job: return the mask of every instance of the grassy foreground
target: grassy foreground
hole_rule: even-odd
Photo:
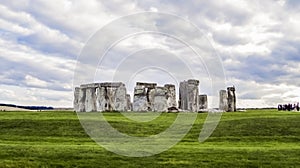
[[[136,158],[120,156],[106,150],[99,146],[86,135],[77,117],[76,113],[72,112],[0,112],[0,167],[300,167],[300,113],[296,112],[278,112],[275,110],[250,110],[246,112],[224,113],[218,126],[210,138],[203,143],[198,142],[199,133],[207,114],[199,114],[197,119],[193,127],[183,140],[171,149],[160,154],[148,157]],[[124,117],[119,113],[105,113],[106,119],[116,128],[125,133],[138,136],[155,134],[167,128],[175,119],[177,114],[164,113],[158,118],[153,121],[144,124],[132,122]]]

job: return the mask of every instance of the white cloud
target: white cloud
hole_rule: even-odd
[[[25,78],[25,83],[30,87],[38,87],[43,88],[47,87],[47,82],[39,79],[30,75],[26,75]]]
[[[72,93],[71,91],[65,92],[67,91],[56,91],[47,89],[39,88],[20,87],[11,85],[0,85],[0,93],[1,91],[0,97],[1,103],[13,104],[24,105],[46,106],[61,107],[72,107],[72,99],[73,101]]]
[[[283,0],[274,1],[270,0],[262,1],[257,0],[251,1],[198,1],[165,1],[157,0],[149,2],[145,1],[99,1],[95,0],[85,1],[56,0],[50,1],[41,1],[20,0],[16,1],[4,0],[0,2],[0,69],[1,101],[8,100],[14,103],[37,104],[48,103],[58,106],[62,104],[71,105],[73,94],[69,92],[72,88],[73,73],[76,63],[76,58],[84,45],[91,35],[109,22],[122,16],[144,11],[164,12],[174,14],[189,20],[202,30],[223,60],[228,85],[236,84],[239,106],[276,106],[276,103],[294,101],[299,100],[300,77],[299,73],[300,53],[300,5],[297,1]],[[113,74],[116,59],[140,49],[149,48],[159,48],[181,56],[194,65],[198,65],[188,48],[186,48],[174,40],[156,35],[147,34],[139,37],[125,40],[112,50],[113,57],[107,60],[109,66],[101,70],[103,79],[109,79],[109,74]],[[188,25],[183,25],[178,22],[173,22],[163,27],[159,25],[148,25],[157,27],[157,31],[166,31],[174,32],[178,29],[189,29]],[[189,39],[200,40],[191,34]],[[203,91],[208,90],[209,86],[203,85]],[[119,30],[126,32],[124,28],[120,26]],[[159,60],[167,62],[163,57]],[[168,63],[174,66],[174,62]],[[200,80],[206,79],[207,75]],[[110,37],[109,32],[106,37]]]

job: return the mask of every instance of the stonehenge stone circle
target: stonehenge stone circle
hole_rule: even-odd
[[[163,86],[159,86],[155,83],[147,83],[137,82],[134,89],[133,102],[131,102],[131,96],[127,92],[125,84],[118,82],[95,83],[87,84],[83,84],[75,88],[74,93],[74,110],[77,112],[87,112],[120,111],[128,111],[145,112],[149,111],[170,112],[178,112],[179,110],[195,112],[208,110],[208,95],[199,95],[199,80],[190,79],[186,81],[180,82],[179,89],[179,96],[178,107],[177,109],[176,92],[175,84],[166,84]],[[236,104],[235,87],[228,87],[227,90],[220,90],[219,95],[219,110],[224,111],[236,111]]]

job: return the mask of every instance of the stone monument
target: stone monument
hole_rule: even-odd
[[[236,100],[235,91],[235,87],[233,86],[234,87],[229,87],[227,88],[228,98],[228,111],[231,112],[235,112],[236,110]]]
[[[226,90],[220,90],[220,94],[219,97],[220,95],[219,99],[220,97],[219,106],[219,110],[230,112],[232,112],[236,111],[236,102],[235,87],[228,87],[226,92]]]
[[[228,101],[227,94],[226,90],[220,90],[219,95],[219,110],[224,111],[228,111]]]
[[[197,112],[198,110],[198,98],[199,88],[198,90],[199,84],[199,80],[189,79],[191,80],[180,82],[179,95],[179,109],[185,110],[188,111]]]
[[[199,105],[199,111],[203,110],[208,109],[208,104],[207,95],[199,95],[198,101],[199,99],[198,107]]]
[[[99,112],[106,111],[126,111],[130,109],[130,107],[128,107],[128,98],[126,92],[126,88],[124,84],[120,82],[115,82],[113,83],[100,83],[84,84],[79,87],[76,87],[74,93],[74,110],[77,112],[86,112],[101,111]]]

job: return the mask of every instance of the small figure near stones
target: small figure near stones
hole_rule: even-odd
[[[283,109],[283,107],[280,103],[278,106],[278,111],[282,111]]]

